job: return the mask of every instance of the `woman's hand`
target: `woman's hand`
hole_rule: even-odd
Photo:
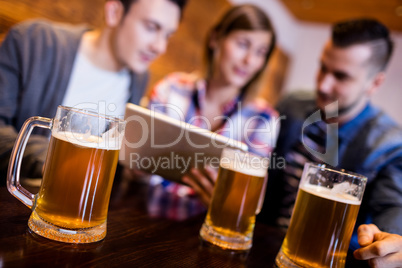
[[[182,177],[182,181],[193,189],[198,195],[203,204],[207,206],[210,204],[214,187],[218,174],[216,170],[208,166],[206,166],[203,173],[198,169],[194,168],[190,170],[190,172]]]
[[[367,225],[361,225],[358,229],[358,243],[360,244],[361,248],[354,251],[354,258],[361,260],[368,260],[370,267],[380,267],[393,268],[402,267],[402,236],[396,234],[392,234],[380,231],[377,226],[373,224]]]

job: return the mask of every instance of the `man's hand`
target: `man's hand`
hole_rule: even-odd
[[[354,258],[361,260],[368,260],[370,267],[393,268],[397,268],[402,267],[402,237],[396,234],[392,234],[380,231],[377,226],[373,224],[367,225],[361,225],[358,229],[358,243],[360,244],[361,248],[354,251]]]
[[[182,181],[193,189],[198,195],[201,201],[208,207],[211,201],[214,187],[218,174],[216,170],[212,168],[207,166],[204,170],[206,172],[202,172],[198,169],[194,168],[190,170],[190,172],[182,177]]]

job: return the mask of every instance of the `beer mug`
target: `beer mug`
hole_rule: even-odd
[[[206,218],[200,231],[201,238],[206,241],[223,249],[245,251],[251,248],[256,215],[260,211],[264,197],[267,180],[267,171],[269,162],[268,158],[264,158],[242,151],[229,148],[225,148],[222,153],[220,160],[220,164],[217,181],[213,191],[212,200],[208,210]]]
[[[354,228],[366,184],[367,178],[363,176],[342,170],[340,171],[329,168],[324,165],[317,165],[306,162],[299,186],[299,189],[289,227],[281,248],[276,258],[276,266],[281,267],[344,267],[350,241]]]
[[[55,118],[51,119],[40,117],[31,117],[24,124],[20,132],[13,149],[9,165],[7,185],[9,192],[32,210],[28,223],[29,228],[35,233],[44,237],[59,241],[73,243],[87,243],[99,241],[106,236],[106,222],[110,195],[125,127],[125,121],[115,118],[108,117],[92,112],[67,107],[59,106]],[[31,193],[20,185],[20,168],[23,154],[29,135],[35,126],[51,129],[51,136],[40,189],[36,195]]]

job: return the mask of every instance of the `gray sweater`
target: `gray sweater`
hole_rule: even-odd
[[[22,22],[11,29],[0,47],[0,182],[4,184],[10,155],[18,132],[26,119],[33,116],[54,117],[58,105],[62,103],[70,78],[75,58],[83,34],[89,27],[53,23],[42,20]],[[23,161],[21,175],[29,177],[41,177],[41,171],[46,156],[49,131],[39,131],[32,135],[28,143]],[[131,73],[130,96],[129,102],[138,103],[144,92],[148,79],[148,73],[141,75]]]

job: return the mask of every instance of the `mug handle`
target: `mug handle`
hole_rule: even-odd
[[[10,193],[28,207],[32,209],[35,199],[35,195],[30,192],[21,186],[20,181],[20,169],[23,156],[28,139],[34,127],[38,127],[51,129],[52,125],[52,119],[37,116],[29,118],[25,121],[18,135],[12,151],[8,168],[7,187]]]

